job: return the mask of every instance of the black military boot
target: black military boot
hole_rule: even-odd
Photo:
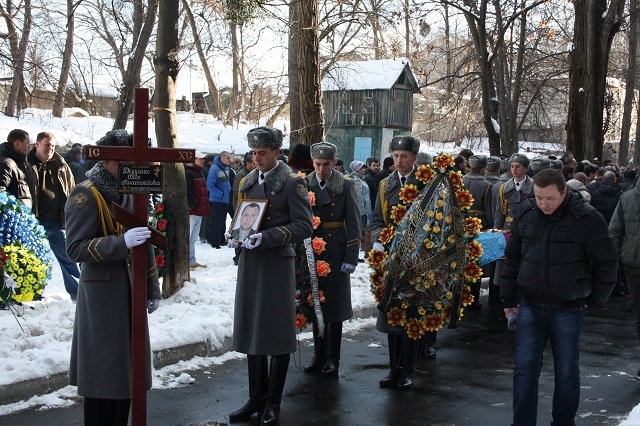
[[[327,360],[321,372],[321,376],[330,377],[338,377],[338,372],[340,355],[342,330],[342,322],[331,322],[327,324],[327,347]]]
[[[229,422],[231,423],[248,420],[253,414],[257,413],[261,414],[264,410],[268,389],[268,381],[267,358],[266,356],[247,355],[249,382],[249,392],[250,400],[242,407],[229,415]]]
[[[422,352],[422,356],[427,359],[432,359],[436,357],[436,348],[435,348],[437,336],[437,332],[436,331],[432,332],[428,332],[423,336],[424,342],[424,347]]]
[[[382,388],[391,388],[396,387],[401,373],[401,342],[402,336],[397,334],[388,333],[388,342],[389,356],[390,372],[386,377],[380,380],[379,385]]]
[[[278,421],[280,409],[281,400],[284,387],[290,358],[290,354],[272,356],[271,360],[268,387],[268,395],[261,421],[261,425],[269,425],[274,424]]]
[[[416,357],[417,357],[417,341],[406,336],[403,336],[402,363],[402,369],[396,387],[400,390],[405,390],[410,388],[413,383],[413,375]]]
[[[326,362],[326,347],[327,327],[325,327],[324,333],[324,337],[318,337],[319,331],[317,321],[312,324],[313,333],[314,349],[314,355],[310,363],[304,367],[304,373],[316,373],[321,371]]]

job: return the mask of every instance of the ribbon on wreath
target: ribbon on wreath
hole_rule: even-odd
[[[319,286],[314,253],[311,238],[304,238],[304,245],[306,256],[309,272],[309,278],[311,286],[311,292],[318,331],[318,337],[323,337],[325,327],[319,294]]]

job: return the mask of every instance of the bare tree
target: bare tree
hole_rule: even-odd
[[[179,16],[179,3],[173,0],[160,0],[159,7],[156,53],[154,63],[156,72],[155,93],[155,129],[159,147],[178,148],[177,130],[175,113],[176,109],[175,85],[179,70],[178,47],[178,29],[176,24]],[[163,170],[165,176],[163,188],[163,201],[167,207],[167,211],[172,215],[175,228],[173,244],[168,244],[171,248],[170,256],[172,260],[169,264],[163,280],[163,294],[165,298],[174,294],[182,288],[183,282],[189,280],[189,225],[184,168],[181,163],[164,163]]]
[[[32,7],[31,0],[25,0],[16,5],[10,0],[4,3],[0,3],[0,12],[4,18],[7,32],[5,33],[0,33],[1,37],[9,42],[11,61],[13,72],[10,91],[4,113],[8,116],[14,116],[17,111],[26,107],[25,81],[24,79],[26,51],[32,24]]]
[[[301,124],[299,140],[301,144],[310,145],[324,140],[324,124],[320,83],[319,49],[318,30],[318,0],[306,0],[299,4],[298,13],[299,18],[300,38],[298,48],[298,61],[300,96]]]
[[[602,151],[604,140],[604,105],[608,64],[613,38],[620,28],[625,4],[625,0],[593,0],[585,2],[574,2],[575,14],[573,49],[569,56],[569,107],[567,123],[567,150],[572,151],[576,158],[602,158]]]
[[[65,103],[65,98],[69,76],[69,74],[71,67],[74,43],[75,24],[74,5],[74,0],[66,0],[67,9],[66,14],[67,19],[66,32],[67,34],[62,59],[62,64],[56,92],[53,110],[53,117],[61,117]]]
[[[628,43],[628,66],[626,78],[626,82],[625,97],[620,140],[618,162],[622,165],[628,164],[629,160],[629,142],[632,112],[634,104],[637,67],[637,47],[640,27],[639,22],[639,15],[640,11],[637,0],[630,0],[629,9],[629,19],[630,21]],[[635,165],[637,158],[633,158]],[[636,146],[638,137],[636,133]]]

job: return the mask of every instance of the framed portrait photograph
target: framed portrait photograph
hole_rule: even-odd
[[[232,222],[230,227],[229,232],[236,241],[241,241],[258,232],[265,213],[268,200],[248,199],[243,199],[238,205]]]

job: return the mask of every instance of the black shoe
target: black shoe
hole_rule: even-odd
[[[423,358],[428,359],[434,359],[436,356],[436,350],[435,345],[432,345],[427,343],[424,347],[423,354]]]
[[[232,423],[241,421],[245,421],[251,418],[252,415],[256,413],[262,413],[265,408],[265,399],[250,399],[243,407],[229,414],[229,422]]]
[[[338,377],[339,359],[332,357],[328,357],[324,366],[321,372],[321,376],[326,377]]]
[[[261,422],[261,425],[267,425],[274,424],[278,421],[280,409],[280,403],[270,402],[272,401],[267,401],[265,406],[264,411]]]
[[[413,381],[412,382],[413,373],[403,372],[401,374],[396,386],[398,390],[406,390],[412,387]]]
[[[380,388],[395,388],[398,383],[401,374],[401,370],[398,368],[392,368],[389,373],[386,377],[380,380],[379,384]]]
[[[473,302],[465,308],[468,310],[471,311],[477,311],[482,309],[482,305],[478,302]]]
[[[309,364],[307,364],[304,368],[304,372],[307,373],[314,373],[321,372],[323,368],[323,367],[327,361],[326,357],[321,355],[314,355],[314,356]]]

